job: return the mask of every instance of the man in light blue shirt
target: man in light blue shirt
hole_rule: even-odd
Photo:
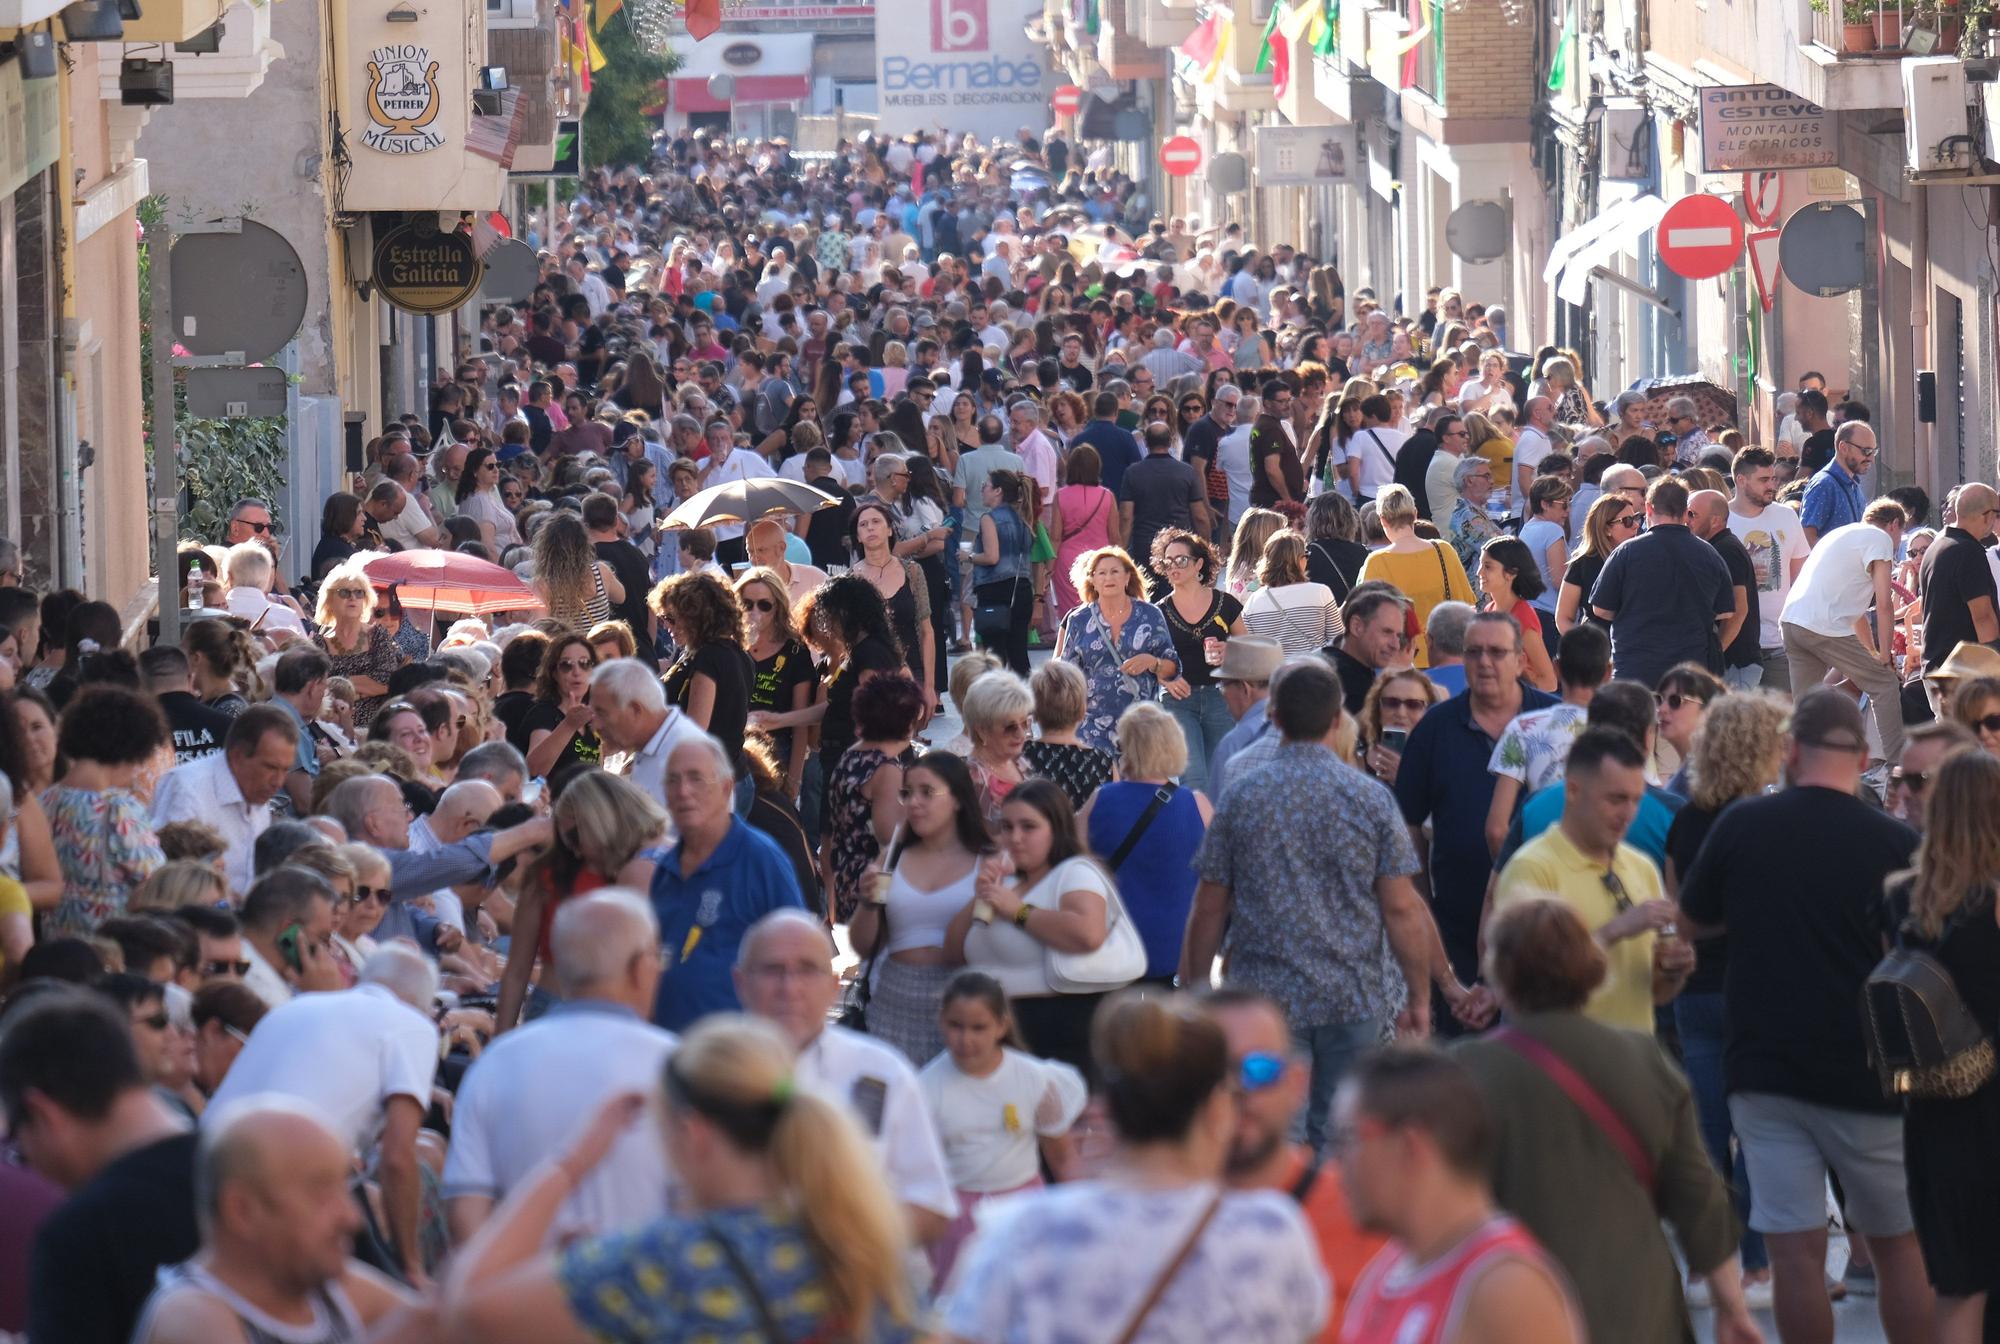
[[[1228,770],[1233,757],[1268,733],[1267,706],[1271,679],[1283,662],[1282,648],[1276,640],[1251,636],[1239,636],[1227,640],[1222,660],[1210,677],[1220,686],[1225,705],[1237,722],[1212,752],[1207,766],[1211,797],[1218,799],[1231,777]]]
[[[1821,537],[1839,527],[1859,523],[1867,502],[1859,480],[1868,470],[1878,450],[1878,442],[1869,423],[1851,420],[1841,424],[1835,434],[1833,460],[1813,476],[1802,502],[1800,517],[1809,545],[1816,545]]]

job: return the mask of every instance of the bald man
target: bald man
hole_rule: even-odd
[[[840,990],[833,969],[834,945],[823,922],[801,909],[776,911],[761,918],[742,938],[734,970],[735,989],[746,1011],[775,1023],[799,1050],[794,1076],[797,1086],[833,1102],[850,1106],[871,1138],[896,1193],[909,1212],[914,1234],[919,1241],[934,1241],[957,1215],[957,1199],[944,1164],[941,1146],[910,1065],[901,1052],[870,1037],[827,1022]]]
[[[752,565],[773,569],[786,584],[791,600],[797,602],[827,579],[826,571],[809,564],[791,562],[786,559],[788,532],[775,521],[767,519],[752,525],[748,535],[748,553]]]
[[[1924,610],[1924,664],[1927,671],[1936,669],[1963,640],[1989,644],[2000,638],[2000,616],[1996,616],[1996,581],[1985,542],[1995,529],[1995,509],[2000,507],[2000,497],[1991,486],[1976,481],[1961,486],[1954,495],[1955,517],[1932,542],[1919,567],[1918,588]]]
[[[1731,689],[1748,690],[1761,684],[1763,673],[1760,640],[1761,626],[1756,568],[1747,548],[1730,527],[1730,501],[1721,491],[1701,490],[1690,495],[1688,521],[1691,531],[1714,547],[1729,570],[1735,606],[1731,615],[1718,622],[1718,633],[1723,653],[1724,677]]]
[[[562,1001],[540,1018],[495,1040],[473,1064],[459,1088],[443,1185],[453,1237],[461,1245],[479,1229],[499,1201],[573,1137],[579,1120],[614,1095],[656,1089],[677,1037],[647,1022],[662,969],[657,919],[643,894],[608,887],[560,905],[553,922],[551,959]],[[654,1217],[667,1206],[673,1180],[657,1133],[636,1125],[616,1142],[609,1157],[574,1187],[550,1229],[551,1245],[631,1227]]]
[[[347,1188],[352,1156],[322,1117],[305,1105],[279,1097],[249,1097],[215,1119],[203,1133],[196,1176],[203,1245],[193,1260],[164,1269],[133,1337],[137,1344],[215,1344],[219,1341],[308,1338],[290,1333],[306,1322],[322,1322],[325,1340],[367,1337],[378,1344],[433,1338],[436,1326],[429,1309],[395,1282],[348,1255],[362,1217]]]
[[[410,850],[415,853],[430,853],[465,839],[483,827],[505,801],[494,784],[481,780],[462,780],[446,787],[431,815],[413,821],[410,827]],[[441,923],[464,933],[470,931],[464,898],[446,886],[430,893],[431,910]]]

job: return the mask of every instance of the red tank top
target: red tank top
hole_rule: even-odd
[[[1485,1270],[1505,1261],[1522,1260],[1544,1267],[1561,1282],[1560,1272],[1528,1231],[1506,1215],[1496,1215],[1443,1257],[1425,1266],[1414,1266],[1405,1250],[1393,1243],[1378,1253],[1363,1272],[1350,1295],[1339,1338],[1342,1344],[1448,1344],[1455,1337],[1465,1300]]]

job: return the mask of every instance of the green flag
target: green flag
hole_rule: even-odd
[[[1566,15],[1562,32],[1556,47],[1547,81],[1547,87],[1550,92],[1566,93],[1569,78],[1570,51],[1577,38],[1576,22],[1573,12]]]
[[[1263,35],[1259,54],[1254,69],[1256,73],[1265,73],[1269,70],[1272,57],[1272,37],[1276,32],[1284,10],[1281,0],[1273,0]]]
[[[1318,56],[1329,56],[1336,54],[1339,49],[1339,15],[1333,0],[1326,0],[1322,13],[1315,25],[1313,49]]]

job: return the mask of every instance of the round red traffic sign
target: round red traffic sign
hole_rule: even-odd
[[[1689,279],[1705,279],[1723,274],[1736,264],[1744,244],[1744,224],[1730,204],[1715,195],[1698,194],[1681,198],[1668,208],[1656,227],[1657,247],[1662,264],[1675,273]]]
[[[1060,116],[1066,118],[1075,116],[1081,108],[1085,91],[1076,85],[1065,85],[1056,89],[1052,97],[1052,108]]]
[[[1200,144],[1189,136],[1179,135],[1169,139],[1162,144],[1160,151],[1160,161],[1167,172],[1174,176],[1189,176],[1201,166],[1203,155]]]

